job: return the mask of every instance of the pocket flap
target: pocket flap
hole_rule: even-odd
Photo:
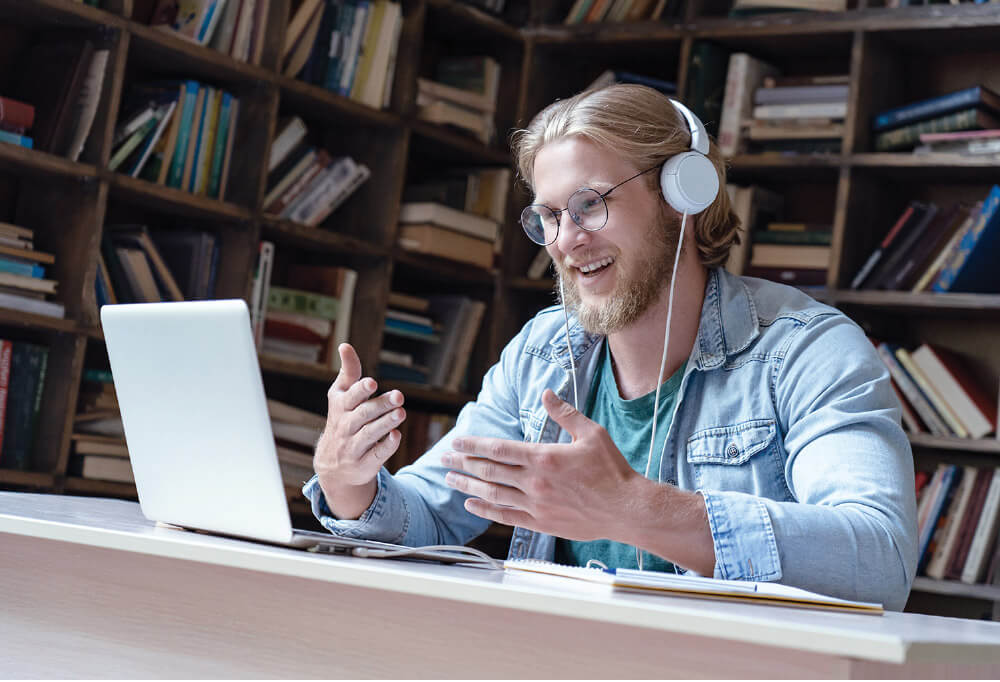
[[[776,431],[774,420],[765,419],[748,421],[740,424],[703,430],[691,436],[687,443],[687,458],[689,463],[709,463],[733,465],[741,465],[754,455],[768,447],[774,439]]]

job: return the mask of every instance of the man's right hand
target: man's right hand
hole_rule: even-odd
[[[328,392],[328,412],[326,426],[317,445],[313,463],[329,507],[336,517],[342,519],[356,519],[370,506],[377,490],[376,478],[382,465],[398,449],[402,435],[397,428],[405,418],[404,395],[396,389],[372,399],[378,384],[370,377],[362,378],[360,360],[354,348],[346,342],[338,347],[342,368]]]

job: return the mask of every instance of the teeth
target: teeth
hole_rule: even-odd
[[[579,270],[584,273],[588,273],[598,269],[605,266],[609,265],[614,262],[614,259],[610,257],[606,257],[605,259],[579,267]]]

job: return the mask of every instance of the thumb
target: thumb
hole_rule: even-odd
[[[569,403],[561,399],[551,389],[547,389],[543,392],[542,399],[543,405],[551,418],[554,420],[576,440],[584,435],[584,431],[593,422]]]
[[[341,367],[333,386],[337,390],[345,391],[361,379],[361,375],[362,369],[360,359],[353,346],[347,343],[343,343],[338,348],[341,361]]]

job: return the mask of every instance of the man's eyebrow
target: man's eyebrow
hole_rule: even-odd
[[[614,183],[610,181],[593,179],[579,185],[573,192],[585,189],[595,189],[602,188],[607,189],[613,187]],[[531,203],[549,206],[551,202],[543,200],[540,200],[538,195],[534,193]],[[568,199],[569,195],[565,198]]]

